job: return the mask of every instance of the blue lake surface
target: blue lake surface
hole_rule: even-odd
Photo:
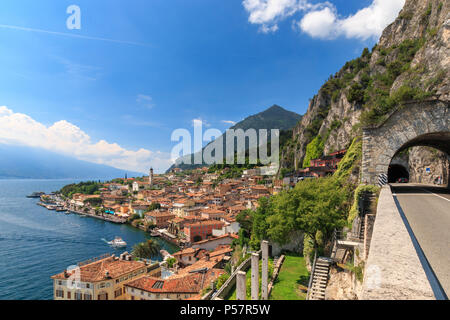
[[[57,213],[36,205],[39,199],[30,199],[25,197],[35,191],[51,192],[56,191],[66,185],[77,181],[69,180],[0,180],[0,300],[43,300],[52,299],[53,285],[50,276],[61,272],[66,268],[79,262],[108,253],[113,253],[117,255],[125,251],[131,252],[132,246],[151,238],[149,234],[127,225],[119,225],[88,217],[84,217],[74,214]],[[108,245],[105,240],[111,240],[116,236],[121,236],[127,243],[129,247],[115,250]],[[177,250],[176,246],[159,239],[162,248],[171,253]],[[152,260],[161,260],[161,256],[156,256]]]

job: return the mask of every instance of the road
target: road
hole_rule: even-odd
[[[393,193],[396,197],[426,258],[448,297],[450,297],[450,190],[443,188],[414,184],[392,184]]]

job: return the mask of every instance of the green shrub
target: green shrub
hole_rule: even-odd
[[[362,157],[362,139],[356,137],[352,142],[345,155],[338,165],[338,168],[333,176],[339,180],[345,180],[351,173],[353,168]]]
[[[427,18],[428,19],[432,12],[432,3],[430,2],[426,10],[422,15],[421,20],[422,18],[422,22],[426,22]]]
[[[347,100],[351,103],[360,103],[364,102],[365,94],[364,87],[359,83],[354,83],[350,88],[347,94]]]
[[[324,147],[324,142],[321,136],[319,135],[318,135],[307,145],[306,150],[306,154],[303,163],[303,167],[309,167],[310,165],[310,161],[314,159],[316,159],[322,156],[323,155]]]
[[[217,290],[221,288],[225,282],[229,279],[230,275],[231,274],[225,273],[223,274],[218,278],[217,279],[215,283],[216,288]]]
[[[378,195],[380,191],[380,187],[373,185],[361,185],[356,188],[356,189],[354,193],[354,198],[353,203],[348,216],[348,224],[351,225],[356,217],[359,215],[360,208],[359,207],[360,200],[363,193],[370,193]]]

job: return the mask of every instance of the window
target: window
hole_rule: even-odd
[[[85,293],[84,296],[84,300],[92,300],[92,295],[88,293]]]
[[[122,288],[120,288],[116,290],[114,294],[115,295],[115,299],[116,298],[122,295]]]
[[[64,298],[64,291],[60,289],[57,289],[56,292],[56,297],[59,298]]]
[[[108,295],[107,293],[103,293],[98,295],[98,300],[108,300]]]
[[[71,293],[69,290],[67,293],[67,299],[70,300],[71,300]]]
[[[80,292],[76,292],[75,295],[75,300],[82,300],[83,298],[82,297],[82,293]]]

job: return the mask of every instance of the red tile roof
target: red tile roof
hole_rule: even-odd
[[[196,273],[192,273],[181,275],[176,275],[167,279],[163,279],[145,276],[133,281],[129,282],[125,286],[141,290],[152,293],[156,293],[169,294],[173,293],[178,294],[197,294],[202,291],[205,287],[209,286],[211,282],[216,279],[226,271],[219,269],[209,269],[206,274]]]
[[[133,261],[129,261],[121,260],[117,258],[110,256],[110,257],[88,264],[79,267],[80,271],[80,281],[85,282],[95,282],[107,280],[111,278],[115,279],[120,277],[131,272],[136,271],[146,266],[143,262]],[[67,279],[64,274],[64,272],[58,274],[51,277],[53,279]],[[109,274],[109,278],[107,277],[107,273]]]

